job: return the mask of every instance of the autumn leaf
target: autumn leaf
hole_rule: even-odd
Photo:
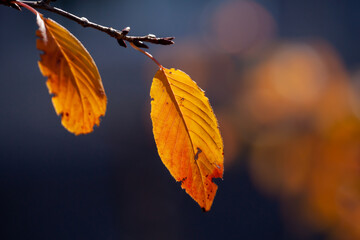
[[[107,100],[98,70],[92,58],[83,45],[66,29],[51,19],[44,18],[38,13],[37,18],[39,29],[36,33],[39,38],[37,41],[37,48],[43,52],[41,59],[38,64],[41,72],[45,77],[48,77],[47,84],[50,94],[53,94],[52,100],[56,113],[61,116],[62,125],[69,131],[77,135],[92,132],[95,124],[99,125],[101,116],[105,115]]]
[[[204,93],[188,75],[180,70],[161,68],[154,77],[150,92],[151,98],[151,117],[153,125],[153,132],[160,157],[165,165],[176,180],[181,182],[181,187],[202,207],[204,211],[209,211],[213,202],[217,189],[217,185],[213,182],[213,178],[222,178],[223,174],[223,142],[218,127],[217,120],[207,98]]]

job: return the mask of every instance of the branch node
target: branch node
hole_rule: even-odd
[[[127,27],[125,28],[121,31],[123,36],[125,36],[129,33],[130,29],[130,27]]]
[[[148,49],[149,47],[141,41],[137,40],[133,41],[133,44],[138,47],[140,48],[144,48]]]
[[[84,27],[88,27],[89,25],[89,20],[87,18],[83,17],[80,18],[81,22],[81,25]]]

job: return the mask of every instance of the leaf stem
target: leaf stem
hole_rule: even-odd
[[[33,8],[25,3],[17,1],[13,1],[9,3],[16,4],[25,8],[32,12],[33,14],[37,15],[40,13]]]
[[[149,53],[141,49],[134,44],[135,43],[130,42],[130,45],[135,49],[141,52],[147,56],[152,60],[159,66],[160,70],[164,69],[163,68],[163,66]]]

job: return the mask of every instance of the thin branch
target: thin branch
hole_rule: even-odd
[[[174,37],[159,38],[152,34],[149,34],[145,36],[128,36],[129,30],[130,32],[130,27],[127,27],[120,31],[112,28],[103,26],[92,22],[87,19],[88,18],[83,17],[79,17],[75,15],[58,8],[50,6],[50,0],[34,1],[14,1],[4,0],[0,0],[0,4],[10,6],[10,4],[16,4],[16,2],[22,2],[36,9],[41,9],[55,13],[76,22],[84,27],[88,27],[93,28],[105,33],[114,38],[116,38],[118,42],[121,46],[126,47],[125,41],[133,44],[138,47],[145,48],[149,48],[144,42],[155,44],[166,45],[170,45],[174,43],[173,41]]]

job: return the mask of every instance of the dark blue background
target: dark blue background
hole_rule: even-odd
[[[300,236],[289,231],[282,219],[278,201],[267,198],[257,191],[251,182],[244,161],[248,157],[245,150],[230,169],[226,169],[226,157],[224,181],[219,181],[219,189],[211,211],[204,214],[196,203],[175,182],[159,159],[151,131],[149,91],[152,77],[157,67],[138,52],[119,47],[114,39],[92,29],[85,29],[70,21],[43,11],[44,15],[51,17],[69,29],[86,47],[92,55],[100,71],[108,98],[108,110],[99,127],[89,135],[76,137],[63,128],[53,109],[45,82],[37,67],[39,53],[35,46],[36,18],[28,11],[19,12],[0,5],[0,200],[0,239],[322,239],[321,234]],[[153,33],[159,36],[176,36],[177,44],[190,36],[196,38],[203,31],[199,18],[210,3],[206,1],[62,1],[58,0],[55,5],[95,22],[119,29],[131,25],[133,36]],[[274,1],[259,1],[273,16],[278,26],[278,37],[285,39],[305,39],[309,37],[321,37],[333,44],[342,56],[348,69],[355,69],[360,61],[360,1],[326,1],[278,0]],[[161,48],[169,48],[170,55],[175,46],[151,46],[151,53]],[[223,100],[210,97],[215,105]],[[223,1],[213,1],[212,5]]]

